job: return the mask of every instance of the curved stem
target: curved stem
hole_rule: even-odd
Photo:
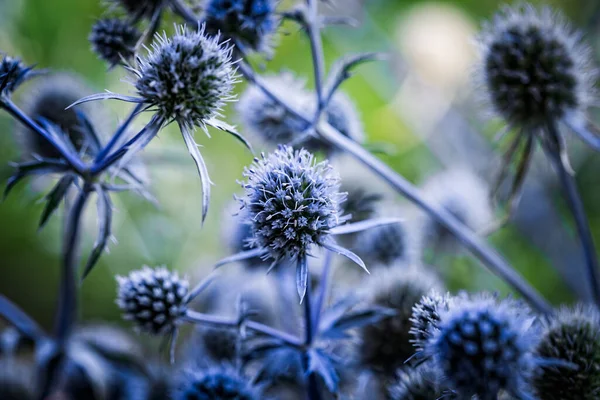
[[[596,304],[600,306],[600,270],[593,239],[581,197],[580,197],[574,177],[567,169],[564,164],[561,152],[559,137],[560,133],[553,123],[548,123],[548,132],[553,142],[557,144],[557,147],[548,145],[542,146],[555,167],[560,179],[566,199],[576,224],[578,234],[582,246],[587,267],[589,284]]]
[[[309,37],[313,67],[315,86],[317,97],[317,108],[315,118],[317,120],[324,104],[324,87],[323,82],[325,65],[324,67],[324,58],[318,18],[318,5],[317,0],[307,0],[308,5],[307,26],[307,32]]]
[[[67,149],[51,137],[51,135],[38,124],[30,118],[9,99],[4,99],[0,101],[0,107],[4,109],[12,116],[21,123],[28,127],[46,140],[50,145],[54,147],[73,169],[80,174],[83,174],[86,169],[86,167],[80,159],[76,157]]]
[[[78,195],[76,201],[70,209],[64,235],[62,264],[62,269],[59,294],[58,306],[54,328],[55,338],[59,344],[64,345],[74,326],[76,318],[78,301],[76,280],[77,266],[83,212],[92,189],[90,185],[86,183],[81,191]]]
[[[247,321],[243,323],[246,328],[282,341],[292,347],[297,348],[302,347],[302,341],[293,335],[286,333],[254,321]],[[184,316],[183,319],[193,323],[214,325],[229,328],[239,328],[239,321],[224,317],[200,313],[190,310],[188,310]]]

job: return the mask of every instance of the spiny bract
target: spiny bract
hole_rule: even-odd
[[[534,363],[530,351],[535,346],[537,338],[536,331],[532,326],[533,320],[523,305],[510,300],[497,301],[493,296],[479,296],[472,298],[463,298],[453,302],[448,311],[441,313],[438,328],[424,350],[432,359],[436,366],[448,381],[448,385],[462,396],[475,396],[482,400],[496,399],[500,392],[505,391],[519,398],[529,398],[530,392],[528,382]]]
[[[326,161],[317,163],[313,155],[304,149],[295,150],[287,146],[280,146],[279,149],[268,155],[263,154],[261,159],[255,159],[253,165],[244,169],[244,176],[248,179],[243,185],[246,195],[240,202],[247,213],[247,221],[252,227],[253,236],[249,241],[250,247],[265,249],[273,260],[281,260],[286,258],[297,259],[307,254],[311,246],[322,244],[331,229],[346,220],[339,215],[340,203],[346,198],[339,190],[340,183],[339,178]]]
[[[157,36],[150,52],[146,57],[139,58],[136,73],[139,79],[134,83],[138,93],[146,103],[154,108],[159,118],[165,122],[175,121],[186,130],[195,127],[206,129],[206,124],[214,118],[218,117],[223,106],[234,98],[232,92],[236,77],[235,69],[231,60],[231,48],[219,42],[219,36],[206,36],[203,28],[193,31],[177,25],[175,35],[167,37],[166,33]]]
[[[525,4],[515,7],[505,7],[490,24],[485,25],[480,40],[483,53],[479,73],[494,110],[512,126],[531,128],[536,128],[550,121],[557,120],[574,111],[584,110],[594,97],[595,74],[590,66],[590,51],[581,41],[581,35],[573,30],[561,15],[548,8],[537,10],[533,6]]]
[[[185,280],[180,279],[177,273],[169,271],[165,267],[151,268],[145,265],[142,269],[133,271],[126,277],[117,276],[118,287],[117,304],[122,311],[125,319],[135,322],[138,330],[153,334],[165,334],[174,329],[179,319],[186,311],[185,298],[188,293],[189,283]]]
[[[410,341],[411,318],[413,306],[426,294],[432,289],[441,290],[442,283],[429,271],[415,267],[393,268],[377,270],[370,278],[369,286],[367,288],[365,301],[368,305],[388,308],[395,311],[395,315],[364,327],[359,332],[360,341],[357,355],[362,366],[383,374],[393,374],[397,369],[406,366],[405,362],[415,354],[415,349]]]
[[[218,366],[204,370],[195,368],[184,371],[180,379],[180,383],[175,391],[173,398],[175,400],[258,400],[262,398],[258,390],[251,385],[247,379],[241,376],[231,368]]]
[[[126,21],[116,18],[99,19],[93,26],[89,38],[93,50],[99,57],[107,62],[112,66],[118,64],[124,60],[128,60],[132,59],[135,53],[135,48],[141,37],[141,33],[132,25]]]
[[[278,0],[206,0],[202,19],[206,26],[207,31],[212,34],[220,33],[224,37],[256,51],[263,52],[269,52],[273,35],[279,23],[275,13]]]
[[[536,350],[536,356],[549,360],[537,369],[533,380],[537,398],[541,400],[591,400],[600,398],[600,312],[592,306],[579,306],[572,308],[563,308],[545,323],[541,339]]]

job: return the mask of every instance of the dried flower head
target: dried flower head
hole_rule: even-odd
[[[441,313],[438,328],[424,350],[431,358],[436,366],[448,381],[448,385],[462,396],[476,396],[480,399],[495,399],[501,391],[505,391],[519,398],[529,398],[530,392],[528,382],[534,363],[530,351],[536,345],[537,333],[532,324],[533,320],[527,310],[522,304],[509,300],[498,301],[494,296],[479,296],[472,298],[462,298],[453,302],[449,310]]]
[[[83,113],[91,121],[95,122],[98,113],[96,108],[88,104],[80,105],[67,109],[70,105],[90,92],[81,78],[72,74],[58,73],[42,77],[31,86],[24,97],[22,107],[23,111],[34,120],[38,121],[42,119],[46,120],[58,127],[66,134],[70,142],[77,151],[91,152],[91,148],[84,133],[83,122],[77,113]],[[58,158],[60,155],[53,145],[37,133],[19,123],[16,129],[17,138],[23,144],[25,158],[30,158],[35,155],[47,158]]]
[[[448,311],[451,298],[449,294],[442,295],[434,290],[427,294],[417,303],[413,306],[412,315],[410,319],[411,327],[409,332],[412,337],[411,341],[415,347],[417,351],[423,351],[426,345],[439,328],[440,314]]]
[[[33,67],[29,67],[23,64],[19,59],[4,55],[0,64],[0,95],[8,95],[15,91],[18,86],[22,83],[35,75],[32,71]]]
[[[252,50],[262,52],[270,52],[272,37],[278,27],[279,21],[275,12],[279,0],[206,0],[202,19],[206,25],[207,32],[214,34],[220,33],[224,37]]]
[[[246,89],[236,107],[242,122],[248,132],[254,137],[271,146],[293,143],[303,147],[312,152],[323,151],[330,154],[334,149],[332,146],[317,137],[305,133],[307,126],[306,122],[290,112],[264,93],[261,89],[251,85]],[[295,77],[292,73],[286,72],[277,75],[264,77],[265,82],[269,88],[276,96],[285,98],[295,110],[302,112],[307,116],[313,115],[315,111],[315,97],[305,89],[305,82]],[[336,92],[324,113],[327,121],[340,132],[356,141],[362,141],[364,137],[361,121],[354,106],[348,97],[340,92]]]
[[[590,400],[600,398],[600,312],[592,306],[584,306],[580,305],[573,308],[563,308],[557,313],[545,321],[542,336],[535,352],[536,356],[549,361],[539,365],[533,378],[533,384],[538,400]]]
[[[197,31],[189,30],[185,27],[176,26],[175,36],[167,37],[166,33],[157,36],[147,57],[138,58],[136,88],[144,103],[154,108],[161,121],[176,121],[184,130],[199,127],[205,129],[208,122],[219,116],[219,112],[227,102],[233,100],[232,90],[236,79],[235,69],[231,60],[231,48],[219,42],[219,36],[212,37],[206,35],[203,28]]]
[[[387,400],[424,400],[447,399],[456,399],[457,395],[444,385],[442,379],[437,371],[428,365],[423,365],[416,368],[405,371],[399,371],[398,375],[394,383],[389,386]]]
[[[229,400],[258,400],[262,398],[258,389],[252,386],[249,381],[234,370],[227,367],[220,366],[209,368],[205,370],[195,368],[184,371],[173,396],[173,400],[206,400],[210,399]]]
[[[359,335],[360,341],[357,355],[361,365],[382,374],[392,374],[399,368],[405,366],[405,362],[414,355],[415,349],[411,343],[411,337],[409,333],[411,326],[412,309],[417,302],[432,289],[441,290],[441,284],[434,275],[421,267],[413,267],[409,268],[394,268],[378,270],[371,276],[367,292],[366,302],[370,305],[388,308],[396,312],[396,315],[366,326],[360,330]]]
[[[226,329],[215,327],[204,326],[196,328],[195,333],[193,337],[199,347],[201,357],[207,357],[216,362],[235,362],[238,353],[239,333],[234,329]]]
[[[244,169],[244,176],[248,179],[243,185],[246,195],[241,201],[242,207],[247,213],[248,222],[251,226],[253,235],[249,242],[250,247],[265,249],[270,257],[276,261],[287,259],[298,259],[307,255],[313,245],[323,245],[330,230],[346,220],[340,216],[340,203],[345,199],[345,195],[339,192],[340,183],[339,178],[326,161],[317,163],[313,155],[305,150],[295,150],[287,146],[280,146],[279,149],[268,155],[263,154],[261,159],[255,159],[253,165]]]
[[[151,268],[145,265],[142,269],[133,271],[127,277],[117,276],[118,287],[117,304],[123,313],[125,319],[135,322],[138,330],[153,334],[163,334],[171,332],[175,327],[179,319],[186,311],[185,299],[188,292],[188,281],[180,279],[176,272],[172,272],[163,267]]]
[[[573,112],[586,109],[594,97],[595,74],[591,67],[590,49],[581,42],[581,34],[574,31],[561,15],[548,8],[538,10],[526,3],[516,7],[505,7],[490,24],[485,25],[480,37],[482,56],[479,69],[489,99],[496,113],[503,117],[511,126],[535,128],[542,126],[548,122],[558,120]]]
[[[99,19],[93,26],[89,38],[93,51],[102,59],[113,66],[122,62],[122,60],[130,60],[134,57],[136,45],[141,38],[141,34],[135,26],[124,20],[116,18]]]

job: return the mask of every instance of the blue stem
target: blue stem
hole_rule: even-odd
[[[314,334],[312,319],[311,296],[312,296],[311,289],[310,278],[308,278],[306,293],[303,300],[304,308],[305,330],[305,337],[304,344],[305,350],[302,356],[302,360],[303,368],[307,382],[306,382],[308,390],[308,400],[320,400],[321,398],[318,388],[317,380],[314,373],[309,373],[309,362],[308,349],[310,349],[313,343]]]
[[[325,254],[325,259],[320,281],[319,292],[312,314],[313,335],[317,333],[319,328],[321,314],[322,310],[327,298],[329,286],[330,275],[331,269],[331,265],[333,258],[333,252],[327,251]]]
[[[52,138],[50,134],[24,113],[9,99],[3,99],[0,103],[0,107],[4,108],[11,115],[20,122],[44,138],[50,145],[54,147],[73,169],[80,174],[84,174],[86,167],[84,163]]]
[[[55,324],[55,338],[59,344],[64,345],[73,329],[77,313],[77,302],[78,298],[77,293],[76,277],[79,248],[81,225],[82,218],[86,202],[92,189],[90,185],[86,183],[70,210],[64,234],[62,266],[58,305]]]
[[[561,157],[561,153],[559,136],[560,134],[553,123],[548,123],[548,132],[552,141],[557,147],[543,146],[556,169],[562,185],[566,199],[576,224],[576,228],[580,239],[587,267],[588,274],[587,278],[596,304],[600,307],[600,269],[593,239],[586,214],[574,177],[566,168]]]
[[[144,103],[139,103],[141,104],[137,104],[125,121],[120,125],[118,129],[114,134],[109,142],[99,153],[95,159],[95,163],[99,162],[109,155],[113,148],[120,139],[136,116],[142,110],[145,105]]]

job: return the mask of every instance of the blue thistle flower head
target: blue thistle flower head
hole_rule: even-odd
[[[356,236],[355,249],[357,254],[369,265],[378,265],[389,266],[399,261],[406,260],[408,251],[409,241],[407,235],[408,233],[405,227],[400,223],[395,223],[381,226],[363,231]]]
[[[206,25],[207,31],[212,34],[221,33],[224,37],[258,52],[269,52],[272,44],[272,37],[278,27],[279,21],[275,13],[278,0],[207,0],[204,9],[203,21]]]
[[[537,398],[541,400],[590,400],[600,398],[600,313],[596,307],[579,305],[578,306],[561,308],[557,313],[544,322],[540,341],[535,351],[535,356],[550,361],[540,365],[536,370],[533,379],[533,384]]]
[[[323,151],[329,155],[334,151],[334,147],[317,137],[307,135],[305,131],[307,127],[306,122],[287,110],[254,85],[250,85],[242,95],[236,108],[240,116],[241,121],[249,134],[266,144],[272,146],[294,143],[312,152]],[[303,112],[307,115],[314,114],[316,105],[314,95],[305,90],[305,82],[289,72],[285,72],[278,75],[266,76],[264,80],[268,87],[276,96],[284,98],[296,110]],[[353,104],[347,96],[338,91],[334,94],[323,115],[330,124],[344,135],[356,141],[360,142],[364,139],[364,135],[361,121]]]
[[[361,365],[381,374],[393,374],[397,369],[406,366],[405,362],[415,354],[415,349],[412,344],[410,335],[412,311],[415,304],[419,302],[421,298],[432,290],[443,290],[442,284],[434,274],[421,267],[397,268],[378,269],[370,278],[370,282],[366,289],[365,301],[366,305],[382,307],[395,311],[395,315],[366,326],[359,330],[359,345],[357,351],[357,356]]]
[[[205,370],[196,368],[185,370],[174,393],[173,400],[258,400],[262,398],[259,390],[251,385],[249,381],[234,370],[224,366],[218,366],[209,368]]]
[[[322,245],[329,234],[329,230],[344,222],[347,218],[340,216],[340,203],[344,201],[346,195],[339,192],[340,180],[338,176],[326,161],[317,163],[313,155],[304,149],[295,150],[288,146],[280,146],[277,150],[254,160],[253,165],[244,169],[244,176],[248,179],[243,185],[246,195],[241,200],[242,207],[246,213],[253,235],[249,242],[249,246],[265,249],[270,257],[276,261],[284,259],[298,259],[305,256],[313,245]]]
[[[397,379],[389,386],[387,400],[423,400],[446,399],[456,399],[459,397],[445,386],[442,379],[437,371],[429,365],[421,365],[419,367],[405,371],[399,371]]]
[[[235,69],[231,59],[231,47],[220,43],[220,36],[207,36],[202,28],[198,30],[189,30],[185,27],[176,26],[176,34],[168,38],[165,33],[158,35],[148,56],[139,58],[135,72],[138,77],[135,86],[144,103],[154,109],[161,121],[175,121],[182,127],[189,130],[199,126],[206,130],[206,124],[210,124],[218,117],[223,106],[234,99],[232,92],[236,77]]]
[[[485,25],[480,37],[482,58],[479,67],[479,77],[494,111],[507,121],[511,126],[536,128],[548,121],[559,120],[568,114],[584,110],[594,98],[595,71],[591,66],[591,50],[581,41],[581,34],[573,30],[561,15],[547,7],[539,10],[528,4],[522,4],[515,7],[505,7],[489,24]]]
[[[477,296],[473,298],[463,298],[453,302],[448,311],[441,313],[438,328],[426,346],[425,351],[447,380],[450,387],[462,396],[475,396],[482,400],[496,399],[501,392],[506,392],[518,398],[529,398],[530,392],[528,384],[534,364],[534,358],[531,353],[537,342],[538,336],[533,324],[533,319],[524,305],[510,300],[497,301],[493,296]]]
[[[122,60],[129,60],[133,58],[135,54],[135,48],[142,35],[133,24],[118,18],[108,18],[98,20],[93,26],[89,38],[93,51],[102,59],[113,66],[122,62]]]
[[[180,279],[177,272],[172,272],[164,267],[151,268],[145,265],[142,269],[133,271],[127,277],[117,276],[118,287],[117,304],[123,313],[124,318],[135,322],[137,330],[157,335],[171,332],[176,326],[180,318],[186,312],[186,297],[189,287],[187,280]]]
[[[4,55],[0,64],[0,95],[8,95],[15,91],[20,84],[37,74],[32,72],[33,68],[22,63],[20,59],[11,57],[7,55]]]

